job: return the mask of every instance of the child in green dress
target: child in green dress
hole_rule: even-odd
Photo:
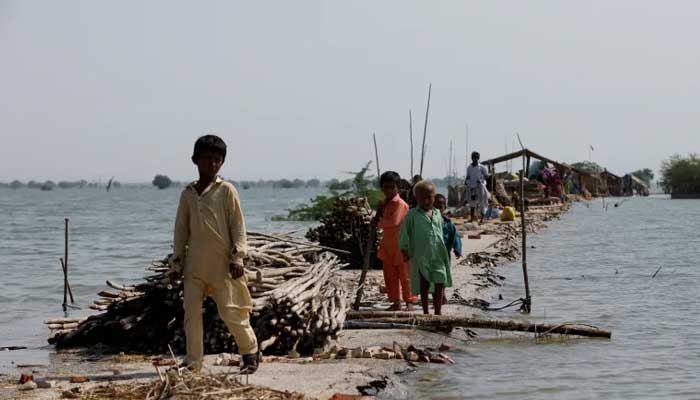
[[[436,192],[434,184],[428,181],[422,181],[415,185],[414,192],[417,202],[417,207],[411,209],[405,217],[401,226],[399,241],[399,247],[406,261],[410,260],[411,268],[411,285],[413,293],[420,292],[422,305],[424,314],[428,314],[428,295],[431,284],[435,287],[433,300],[435,315],[441,315],[444,287],[450,287],[452,283],[451,274],[449,266],[450,261],[443,237],[443,222],[440,211],[434,207]]]

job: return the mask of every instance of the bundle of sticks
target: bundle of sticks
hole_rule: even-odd
[[[348,198],[340,197],[335,200],[331,211],[320,220],[320,226],[310,229],[305,238],[323,245],[344,250],[349,253],[343,255],[343,261],[348,262],[352,267],[359,268],[363,265],[364,251],[371,226],[372,210],[365,196]],[[380,266],[378,259],[373,256],[373,266]],[[375,249],[380,238],[376,238]]]
[[[316,244],[294,239],[288,236],[276,236],[249,232],[249,250],[245,268],[254,306],[250,321],[266,354],[286,355],[292,351],[311,354],[315,347],[327,343],[342,328],[349,295],[341,286],[334,273],[344,266],[335,255],[325,251]],[[101,343],[116,351],[151,353],[167,353],[169,344],[175,351],[183,352],[185,345],[183,299],[183,283],[181,277],[174,275],[166,258],[152,263],[147,269],[152,275],[145,277],[145,283],[129,286],[106,281],[111,290],[102,290],[97,294],[101,297],[89,307],[102,313],[85,318],[53,319],[45,322],[50,331],[49,343],[62,347],[90,346]],[[233,352],[237,349],[232,337],[218,314],[215,303],[208,298],[203,305],[204,341],[206,353]]]

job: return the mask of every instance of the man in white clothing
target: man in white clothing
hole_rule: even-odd
[[[479,163],[480,155],[478,152],[473,152],[471,156],[472,162],[467,168],[467,174],[465,182],[466,188],[466,203],[470,208],[470,222],[474,222],[476,218],[475,213],[478,206],[481,214],[488,203],[489,194],[486,188],[486,182],[489,176],[487,168],[483,165]]]

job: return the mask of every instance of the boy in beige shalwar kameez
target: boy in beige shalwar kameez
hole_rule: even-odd
[[[240,352],[243,356],[243,371],[249,373],[256,372],[259,360],[257,340],[249,321],[249,316],[252,309],[252,301],[243,267],[247,249],[245,223],[237,192],[233,185],[216,176],[225,158],[226,148],[222,139],[208,134],[197,141],[192,159],[198,166],[201,179],[187,186],[181,194],[175,226],[173,261],[184,268],[184,293],[185,327],[187,354],[186,363],[191,369],[197,371],[201,369],[203,358],[203,335],[202,304],[206,296],[212,297],[216,302],[219,314],[233,336]]]

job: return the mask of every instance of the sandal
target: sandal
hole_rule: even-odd
[[[240,374],[247,374],[245,375],[254,374],[258,370],[261,357],[261,353],[259,349],[256,353],[252,354],[242,355],[242,365],[240,369]]]

